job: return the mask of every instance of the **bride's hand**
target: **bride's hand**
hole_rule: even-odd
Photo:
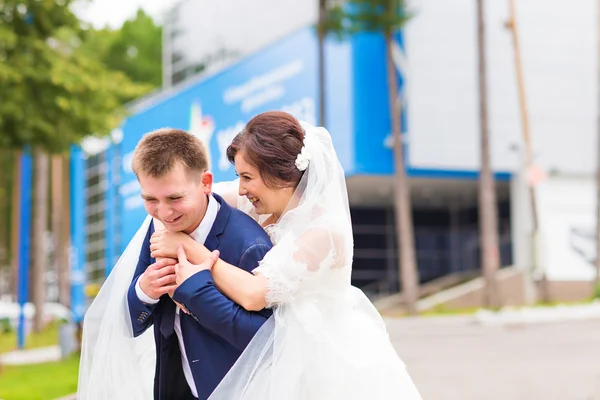
[[[150,244],[151,256],[154,258],[160,257],[167,258],[177,258],[177,250],[180,243],[184,244],[193,242],[193,239],[188,235],[182,232],[172,232],[165,230],[160,230],[154,232],[150,240]]]
[[[180,244],[178,248],[178,262],[175,266],[176,281],[177,285],[181,285],[186,280],[193,275],[201,271],[206,270],[210,270],[218,260],[220,254],[218,250],[211,252],[209,257],[205,261],[200,264],[193,264],[188,261],[183,245]]]

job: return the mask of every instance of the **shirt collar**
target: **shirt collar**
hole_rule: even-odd
[[[208,204],[206,212],[201,222],[197,229],[193,231],[190,235],[196,242],[204,244],[216,219],[218,212],[220,208],[220,205],[212,195],[211,193],[208,197]]]

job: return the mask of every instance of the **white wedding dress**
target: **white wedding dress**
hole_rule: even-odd
[[[209,398],[213,400],[369,400],[390,399],[416,400],[421,398],[404,365],[391,344],[382,318],[363,292],[351,285],[353,238],[344,174],[327,131],[302,123],[306,133],[304,153],[310,161],[290,205],[277,223],[266,228],[274,245],[254,272],[267,276],[269,283],[267,302],[274,313],[258,332],[236,363]],[[153,358],[153,341],[143,337],[139,340],[131,337],[131,325],[126,304],[126,291],[135,267],[131,262],[132,253],[137,257],[145,231],[142,227],[122,257],[86,316],[79,393],[81,399],[106,400],[114,398],[147,399],[152,390]],[[237,196],[238,182],[214,184],[214,191],[261,223],[268,216],[258,216],[246,198]]]
[[[266,228],[274,245],[254,272],[268,277],[269,287],[267,298],[268,307],[273,308],[274,314],[259,331],[232,369],[212,394],[209,400],[331,400],[395,399],[412,400],[421,398],[404,365],[391,344],[382,318],[363,292],[351,285],[351,273],[353,249],[352,229],[344,174],[327,131],[302,123],[306,133],[304,153],[309,157],[309,164],[297,189],[292,203],[276,224]],[[260,223],[268,216],[257,216],[247,198],[237,196],[238,181],[214,185],[214,190]]]

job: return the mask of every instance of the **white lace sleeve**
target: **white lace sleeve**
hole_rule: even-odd
[[[266,296],[267,306],[271,307],[311,296],[330,293],[336,287],[336,280],[343,279],[346,274],[349,280],[351,266],[344,261],[349,259],[347,246],[343,243],[342,236],[336,234],[327,228],[314,228],[307,231],[295,239],[286,234],[263,259],[253,273],[262,275],[268,278],[268,291]]]

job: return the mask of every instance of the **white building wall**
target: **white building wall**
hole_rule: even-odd
[[[597,57],[596,2],[592,0],[563,1],[559,0],[518,0],[517,15],[521,38],[524,71],[533,140],[537,160],[545,169],[562,173],[591,173],[595,166],[597,99]],[[406,44],[410,69],[409,106],[410,162],[412,167],[477,170],[479,166],[476,11],[474,0],[410,0],[410,6],[415,16],[406,27]],[[519,168],[519,153],[513,148],[521,146],[521,124],[519,111],[511,33],[503,26],[508,17],[508,0],[486,0],[488,81],[490,129],[492,137],[494,167],[498,170],[514,171]]]
[[[596,145],[598,105],[597,76],[598,41],[596,1],[591,0],[563,1],[557,0],[518,0],[516,4],[528,105],[536,161],[547,173],[548,177],[537,189],[540,226],[539,264],[544,267],[550,280],[591,280],[595,274],[591,262],[596,254],[594,240],[596,195],[593,174],[596,164]],[[410,4],[415,16],[406,28],[406,47],[410,65],[409,108],[409,161],[412,167],[477,170],[479,166],[479,137],[477,71],[476,2],[467,0],[412,0]],[[515,265],[532,267],[530,199],[523,175],[522,136],[511,33],[504,26],[509,11],[507,0],[486,0],[489,124],[492,141],[492,156],[494,169],[514,172],[511,189],[513,248]]]
[[[163,39],[167,42],[163,46],[168,53],[174,52],[183,55],[183,60],[171,66],[167,56],[165,59],[166,67],[172,74],[196,64],[205,63],[213,67],[239,59],[299,29],[317,23],[318,1],[296,0],[183,0],[176,5],[167,17],[169,35]],[[168,36],[173,36],[169,41]]]

